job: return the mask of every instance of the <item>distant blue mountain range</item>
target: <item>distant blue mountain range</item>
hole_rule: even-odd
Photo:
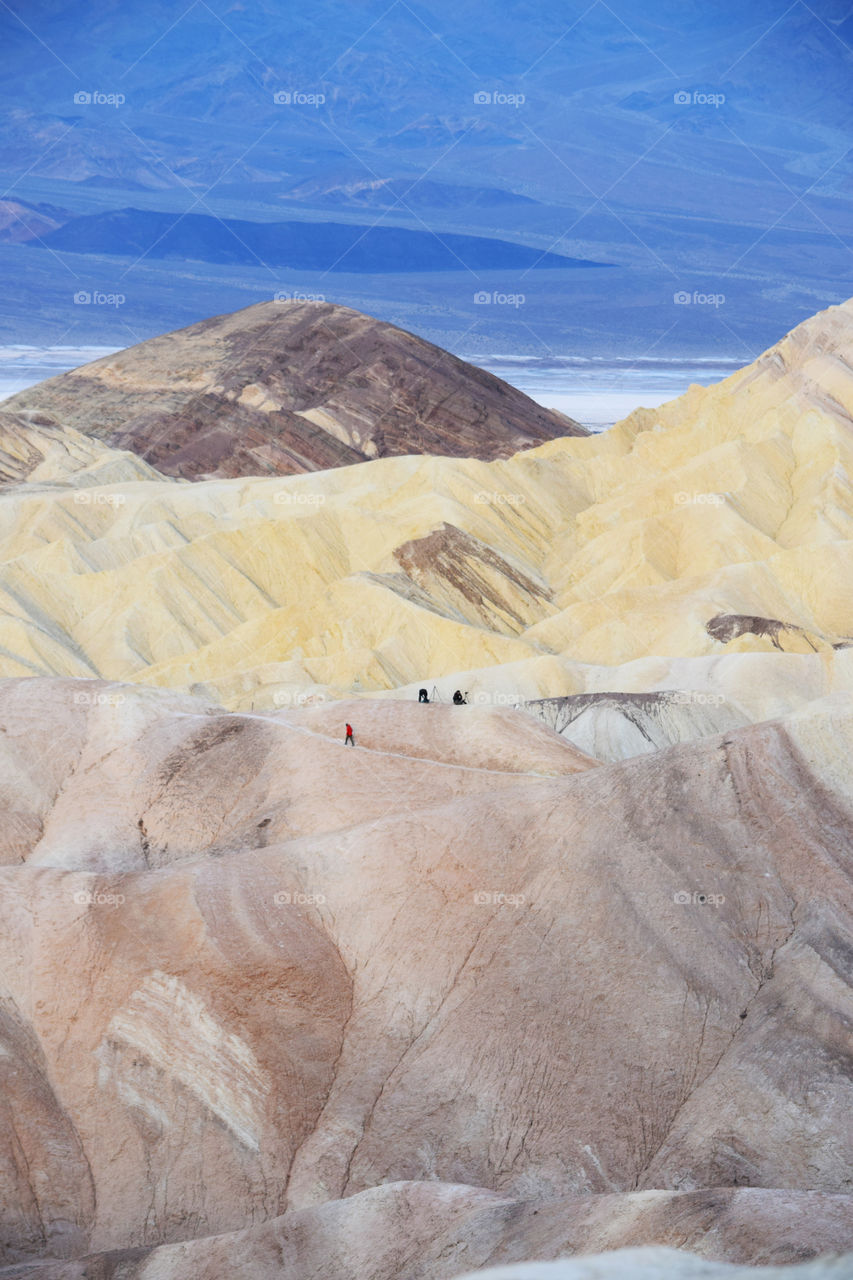
[[[392,273],[454,271],[463,261],[472,269],[517,270],[562,269],[603,265],[539,250],[503,240],[450,233],[438,236],[427,230],[328,222],[275,221],[262,223],[189,213],[177,220],[172,214],[130,209],[78,217],[39,237],[42,247],[79,254],[107,254],[134,258],[143,255],[152,258],[254,265],[261,262],[305,272]]]
[[[297,10],[285,0],[198,0],[186,8],[155,0],[132,6],[109,0],[90,6],[53,0],[9,0],[0,9],[0,288],[6,301],[0,337],[9,341],[122,343],[293,288],[361,307],[457,348],[671,355],[709,350],[749,358],[809,313],[853,293],[853,151],[853,10],[849,0],[783,1],[565,0],[561,3],[388,0],[318,0]],[[83,293],[125,298],[119,306],[82,306],[73,299]],[[576,263],[612,264],[613,268],[566,273]]]

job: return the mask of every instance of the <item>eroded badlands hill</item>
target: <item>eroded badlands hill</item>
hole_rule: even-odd
[[[10,412],[29,410],[139,456],[163,473],[193,480],[248,475],[283,475],[344,466],[369,458],[417,453],[497,459],[561,435],[585,435],[583,428],[561,414],[543,408],[506,383],[404,330],[332,303],[269,302],[217,317],[148,341],[49,380],[14,396],[3,406]]]
[[[0,486],[10,486],[28,482],[31,486],[43,483],[47,486],[59,484],[71,479],[78,489],[141,480],[163,480],[161,474],[131,453],[111,449],[92,437],[58,424],[34,411],[24,410],[20,414],[0,412]]]
[[[853,634],[853,373],[853,303],[814,316],[749,369],[713,388],[697,388],[661,410],[638,412],[601,438],[559,439],[501,461],[403,456],[288,478],[214,480],[191,484],[121,473],[107,486],[84,457],[79,468],[46,459],[35,473],[40,485],[0,488],[0,673],[108,677],[193,689],[233,707],[272,706],[312,690],[334,697],[434,685],[517,701],[610,691],[718,691],[719,659],[762,657],[735,681],[741,692],[722,728],[798,706],[800,687],[822,693],[850,687],[847,658]],[[175,370],[166,339],[146,345],[146,370],[167,398]],[[211,353],[225,354],[227,329],[239,316],[200,327]],[[780,702],[776,692],[782,673],[792,701]],[[109,466],[126,467],[127,453],[111,453]],[[683,682],[685,659],[704,661]],[[58,383],[31,392],[52,396]],[[673,738],[671,716],[662,740]]]
[[[853,630],[851,460],[853,304],[816,316],[745,373],[653,413],[643,410],[600,439],[560,439],[505,459],[394,457],[304,476],[183,481],[33,408],[0,415],[0,674],[0,697],[0,1261],[16,1280],[440,1280],[508,1264],[493,1280],[724,1280],[717,1264],[786,1264],[853,1247],[853,782]],[[807,1263],[802,1280],[843,1280],[850,1260]],[[644,1245],[688,1248],[589,1259],[566,1256]],[[221,355],[228,317],[200,331]],[[157,395],[194,374],[168,366]],[[373,425],[381,378],[359,403]],[[469,691],[472,706],[446,705],[455,687]],[[254,435],[245,465],[268,456]]]
[[[196,1269],[186,1249],[143,1271],[95,1271],[99,1275],[213,1276],[225,1258],[244,1257],[234,1276],[276,1276],[281,1241],[303,1240],[317,1268],[285,1276],[334,1275],[334,1213],[374,1252],[372,1224],[388,1242],[384,1275],[453,1276],[464,1266],[589,1248],[702,1241],[709,1256],[758,1261],[841,1247],[850,1228],[853,1084],[853,891],[851,884],[853,697],[839,694],[792,716],[602,767],[534,719],[509,711],[365,699],[270,714],[238,715],[172,692],[99,682],[35,679],[0,683],[0,773],[4,810],[0,906],[4,1121],[0,1176],[6,1261],[150,1246],[269,1224],[250,1240],[199,1245],[208,1271]],[[412,1225],[410,1259],[432,1257],[427,1271],[398,1271],[401,1217]],[[540,1202],[588,1195],[628,1198],[620,1205],[573,1204],[539,1213]],[[419,1200],[381,1183],[432,1183],[440,1203]],[[710,1190],[712,1199],[644,1200],[633,1192]],[[731,1200],[736,1186],[764,1190],[756,1200]],[[344,720],[354,723],[357,747],[343,746]],[[270,1223],[288,1209],[309,1214],[297,1222]]]

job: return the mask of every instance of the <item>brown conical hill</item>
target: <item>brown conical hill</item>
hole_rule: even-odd
[[[411,454],[444,455],[496,460],[560,436],[587,434],[575,421],[542,407],[503,381],[406,331],[348,308],[326,302],[268,302],[207,320],[120,351],[19,393],[3,405],[8,411],[37,410],[60,424],[137,454],[161,472],[188,479],[289,474],[327,469],[378,457]]]

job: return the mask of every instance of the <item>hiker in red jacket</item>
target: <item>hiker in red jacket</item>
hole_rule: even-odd
[[[346,725],[346,730],[345,745],[354,745],[354,739],[352,726],[348,723]]]

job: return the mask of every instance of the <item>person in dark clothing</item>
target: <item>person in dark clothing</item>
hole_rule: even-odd
[[[453,701],[454,705],[464,705],[467,701],[466,697],[464,697],[461,691],[458,690],[453,693]]]
[[[345,745],[354,745],[354,738],[352,726],[348,723],[346,725],[346,730]]]
[[[424,688],[419,689],[419,702],[424,703],[429,703],[428,691]]]

